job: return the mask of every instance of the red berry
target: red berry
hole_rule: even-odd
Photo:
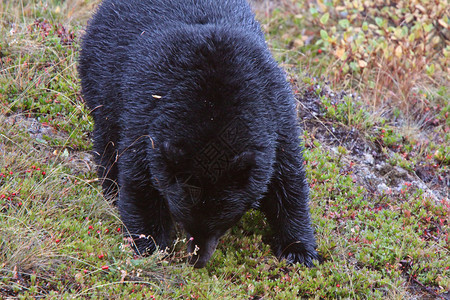
[[[321,54],[322,53],[322,49],[318,49],[318,54]]]
[[[108,270],[109,268],[109,266],[105,265],[103,267],[102,265],[102,270]]]
[[[336,284],[336,288],[337,286],[339,289],[340,285],[341,284]]]
[[[88,229],[93,229],[93,226],[91,225],[89,225]]]
[[[45,177],[46,173],[45,170],[44,172],[43,170],[42,175],[44,175]]]
[[[104,254],[99,254],[98,257],[100,259],[104,258]]]
[[[121,230],[120,226],[118,229],[117,227],[117,232],[120,232]]]
[[[109,231],[109,229],[105,229],[105,233],[108,233]]]
[[[58,243],[60,242],[60,239],[56,239],[55,242]]]

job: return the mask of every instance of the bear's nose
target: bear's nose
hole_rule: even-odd
[[[192,255],[189,263],[193,265],[196,268],[204,268],[212,256],[217,246],[220,237],[212,236],[205,239],[196,239],[191,237],[188,244],[188,252]]]

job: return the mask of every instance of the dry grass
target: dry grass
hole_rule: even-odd
[[[52,21],[56,22],[61,22],[65,24],[80,23],[86,23],[88,19],[100,1],[98,0],[93,1],[75,0],[60,1],[63,2],[55,6],[52,1],[30,0],[32,1],[16,0],[9,1],[2,1],[0,4],[0,15],[3,20],[11,21],[18,24],[23,24],[27,23],[27,19],[36,19],[41,17],[44,15],[53,17]]]

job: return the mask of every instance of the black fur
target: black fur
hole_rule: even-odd
[[[190,250],[197,244],[201,250],[192,258],[196,267],[204,266],[214,251],[219,239],[249,209],[258,205],[265,214],[274,232],[273,249],[277,257],[312,266],[312,260],[319,258],[309,216],[308,193],[299,138],[300,134],[293,95],[282,70],[277,66],[266,45],[263,35],[246,0],[105,0],[90,22],[83,40],[79,68],[84,97],[95,121],[94,144],[100,177],[105,178],[103,188],[106,195],[113,198],[119,187],[118,207],[121,217],[129,232],[134,239],[138,253],[151,252],[168,247],[174,223],[179,223],[193,239]]]

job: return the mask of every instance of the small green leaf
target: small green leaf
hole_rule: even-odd
[[[343,28],[345,29],[349,27],[350,25],[350,24],[349,20],[345,19],[341,19],[339,22],[339,25]]]
[[[328,33],[324,30],[320,30],[320,35],[323,40],[328,40],[329,38]]]
[[[310,12],[313,17],[317,17],[318,13],[318,10],[314,7],[310,7],[309,12],[310,10]]]
[[[356,62],[350,62],[350,69],[351,67],[352,71],[356,71],[354,72],[358,71],[359,68]]]
[[[426,71],[429,76],[432,76],[434,74],[435,70],[435,66],[436,65],[432,64],[431,65],[426,67]]]
[[[402,26],[402,38],[406,37],[407,36],[409,31],[407,26]]]
[[[329,13],[325,13],[320,19],[320,22],[325,25],[325,23],[326,25],[329,19]]]
[[[379,17],[376,17],[375,20],[376,23],[380,28],[383,27],[383,19]]]
[[[368,30],[368,23],[367,22],[363,22],[362,27],[363,30],[366,31]]]
[[[423,27],[426,33],[430,32],[434,27],[433,28],[433,24],[424,24]]]

